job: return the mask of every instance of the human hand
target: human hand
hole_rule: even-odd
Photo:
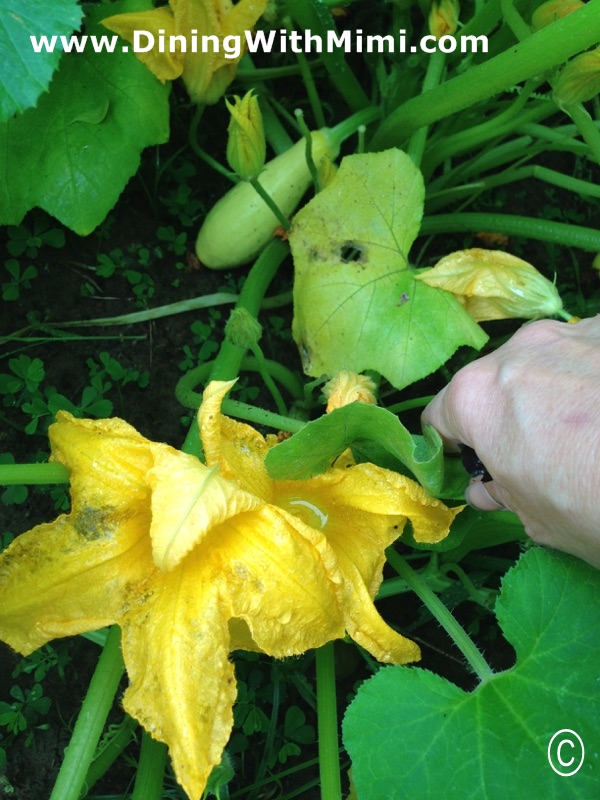
[[[525,325],[505,344],[492,353],[464,367],[424,410],[423,421],[437,429],[449,449],[456,449],[459,442],[474,449],[493,479],[487,483],[476,477],[467,488],[466,499],[470,504],[483,510],[511,509],[519,516],[529,536],[537,542],[575,555],[600,569],[600,317],[580,321],[576,325],[545,320]]]

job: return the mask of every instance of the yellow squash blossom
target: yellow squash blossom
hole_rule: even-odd
[[[121,627],[123,655],[130,682],[122,705],[154,737],[168,744],[176,777],[192,800],[200,797],[213,767],[220,762],[232,728],[236,685],[230,653],[237,649],[258,650],[278,658],[302,653],[348,633],[381,662],[404,663],[419,659],[419,647],[390,628],[379,615],[372,601],[381,582],[384,553],[410,518],[416,539],[430,543],[444,538],[458,509],[449,509],[404,476],[367,464],[334,466],[323,474],[305,481],[272,481],[263,463],[270,444],[251,427],[221,415],[220,405],[232,383],[214,382],[208,386],[198,415],[206,464],[167,445],[151,442],[122,420],[81,420],[61,411],[50,431],[52,458],[70,469],[72,512],[19,536],[0,557],[0,638],[25,655],[55,637],[72,635],[116,623]]]
[[[376,404],[376,386],[373,380],[367,376],[347,370],[342,370],[324,385],[323,392],[327,400],[326,412],[329,413],[335,409],[354,402],[366,404]]]
[[[443,258],[431,269],[414,276],[429,285],[455,294],[466,310],[477,322],[508,318],[533,319],[557,315],[564,316],[562,301],[554,285],[530,264],[506,252],[475,248],[467,250],[454,252]]]
[[[239,62],[245,51],[245,31],[252,29],[267,7],[268,0],[241,0],[235,5],[229,0],[170,0],[169,5],[146,11],[114,15],[103,20],[103,25],[132,44],[137,51],[136,56],[162,82],[181,77],[193,102],[213,104],[222,96],[233,79]],[[207,44],[203,53],[203,37],[213,37],[204,40]]]

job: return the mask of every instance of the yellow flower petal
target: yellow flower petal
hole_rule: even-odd
[[[235,382],[212,381],[204,391],[202,404],[198,413],[198,423],[200,429],[206,463],[209,467],[219,466],[222,475],[232,481],[245,490],[270,503],[272,495],[272,483],[266,471],[264,460],[269,448],[264,438],[253,428],[222,415],[220,409],[222,401]]]
[[[50,460],[63,464],[71,473],[71,494],[73,498],[85,497],[84,503],[88,507],[109,507],[135,504],[137,511],[145,508],[149,502],[150,494],[145,478],[147,472],[153,463],[151,443],[126,422],[117,418],[102,420],[79,419],[64,411],[58,411],[55,423],[48,428],[52,452]]]
[[[209,468],[192,456],[176,450],[166,445],[154,445],[153,449],[155,466],[148,472],[147,480],[152,492],[152,521],[150,532],[154,562],[160,568],[168,571],[174,567],[217,525],[229,518],[258,507],[262,501],[220,476],[218,467]]]
[[[554,285],[530,264],[508,253],[501,251],[489,251],[477,248],[454,252],[440,260],[433,268],[414,277],[429,285],[455,294],[465,307],[468,313],[477,321],[508,318],[523,318],[532,319],[558,314],[562,309],[562,301]]]
[[[193,551],[181,564],[168,573],[157,570],[130,591],[128,599],[129,610],[122,623],[122,647],[130,684],[123,698],[124,707],[154,738],[167,743],[175,774],[190,799],[196,800],[201,797],[212,768],[219,763],[233,724],[232,708],[236,695],[234,669],[228,658],[229,636],[226,611],[219,596],[219,585],[212,584],[199,551]]]
[[[174,80],[183,74],[185,55],[178,50],[170,53],[169,41],[168,37],[176,35],[176,28],[173,13],[167,5],[153,10],[134,13],[120,14],[105,18],[102,22],[104,26],[130,43],[134,44],[134,31],[148,31],[154,38],[155,46],[146,52],[135,52],[136,57],[163,83],[169,80]],[[166,38],[167,45],[164,53],[159,52],[158,41],[163,34]],[[140,41],[143,48],[149,43],[144,36]]]
[[[107,510],[104,516],[89,509],[93,517],[91,526],[86,528],[82,523],[85,513],[73,518],[61,516],[55,522],[38,526],[16,538],[3,554],[0,563],[0,638],[24,656],[53,639],[97,629],[115,622],[121,610],[124,590],[131,582],[140,580],[152,565],[147,534],[149,515],[124,516]]]

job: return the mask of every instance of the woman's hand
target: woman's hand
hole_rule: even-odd
[[[486,510],[506,508],[515,512],[524,523],[526,532],[537,542],[576,555],[600,569],[600,316],[571,324],[542,320],[525,325],[505,345],[461,370],[424,410],[423,421],[437,429],[450,450],[462,443],[474,449],[492,478],[488,483],[476,477],[468,487],[466,498],[471,505]]]

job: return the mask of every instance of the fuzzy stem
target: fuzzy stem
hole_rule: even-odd
[[[84,790],[86,775],[91,764],[107,718],[112,706],[124,669],[120,643],[120,629],[115,624],[110,630],[84,700],[51,795],[49,800],[78,800]]]
[[[335,668],[333,642],[329,642],[316,650],[316,669],[319,761],[321,792],[321,800],[341,800],[341,790],[338,731],[336,699]]]
[[[400,556],[393,548],[388,548],[386,552],[387,560],[400,577],[406,581],[438,622],[444,629],[465,657],[471,668],[482,683],[493,676],[493,672],[473,642],[451,613],[435,594],[420,575],[408,565],[405,559]]]

